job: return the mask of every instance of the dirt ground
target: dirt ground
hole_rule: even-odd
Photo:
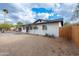
[[[74,46],[71,42],[65,41],[61,39],[48,38],[46,37],[33,35],[20,33],[0,33],[0,55],[3,56],[70,56],[79,55],[79,49]]]

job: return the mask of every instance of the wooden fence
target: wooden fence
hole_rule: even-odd
[[[67,25],[69,26],[65,26],[61,28],[60,28],[59,32],[59,36],[64,39],[71,41],[78,47],[79,47],[79,25]]]

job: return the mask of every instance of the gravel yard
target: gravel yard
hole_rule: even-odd
[[[73,55],[79,55],[79,49],[78,49],[72,44],[70,43],[72,42],[65,41],[61,39],[57,39],[49,38],[41,36],[32,35],[19,33],[0,33],[0,55],[3,56],[58,56],[63,55],[61,56],[66,55],[68,56]]]

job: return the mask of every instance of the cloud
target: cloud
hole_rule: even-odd
[[[0,24],[4,23],[4,21],[2,20],[0,20]]]
[[[50,14],[48,15],[48,13],[40,13],[38,14],[38,18],[36,18],[37,16],[36,16],[37,14],[33,13],[32,10],[31,10],[32,8],[45,8],[45,9],[48,9],[49,8],[49,9],[52,8],[52,11],[55,11],[51,13],[51,14],[53,14],[53,15],[51,15],[52,19],[57,17],[58,14],[60,16],[64,17],[65,20],[67,20],[68,17],[68,21],[72,15],[74,11],[74,9],[76,4],[73,3],[71,4],[71,3],[27,3],[27,4],[21,4],[21,3],[18,3],[18,4],[13,4],[17,9],[21,10],[18,13],[14,13],[17,14],[17,17],[19,17],[19,20],[24,21],[26,20],[26,21],[29,21],[28,19],[30,19],[30,22],[32,22],[35,21],[35,19],[42,18],[44,19],[44,18],[48,18],[48,17]],[[54,15],[54,14],[57,14],[57,15]],[[45,15],[45,14],[47,14]],[[47,15],[48,15],[48,16]]]
[[[32,12],[30,7],[27,6],[26,8],[25,4],[16,4],[12,4],[16,7],[19,7],[16,9],[22,9],[16,13],[13,13],[13,15],[15,15],[19,18],[18,21],[22,21],[27,23],[27,22],[31,23],[29,22],[34,22],[35,21],[34,16],[36,15],[32,13],[34,12]],[[26,4],[26,5],[30,5],[28,4]]]
[[[0,19],[3,18],[3,14],[0,14]]]
[[[49,15],[48,13],[38,13],[37,15],[37,19],[48,19]]]
[[[13,21],[9,18],[6,18],[6,21],[11,22]]]
[[[42,19],[49,19],[50,15],[52,20],[53,18],[57,18],[57,17],[59,18],[59,17],[63,17],[65,19],[65,22],[66,20],[69,20],[72,15],[73,14],[76,4],[72,4],[70,3],[68,4],[68,3],[12,3],[12,4],[10,4],[10,6],[8,7],[6,6],[6,8],[8,8],[9,9],[9,14],[7,18],[9,19],[10,22],[10,19],[11,19],[11,22],[15,23],[15,22],[20,21],[24,22],[24,23],[31,23],[34,22],[36,19],[42,18]],[[43,8],[44,10],[42,13],[38,13],[39,14],[35,13],[32,11],[33,8],[37,8],[38,10],[39,8]],[[48,10],[53,12],[48,13],[48,12],[44,12],[45,10]],[[3,18],[3,15],[0,13],[0,18]],[[11,7],[11,6],[13,6]],[[14,7],[12,8],[12,7]],[[13,10],[11,11],[11,10]],[[6,4],[7,5],[7,4]],[[9,4],[8,5],[9,5]],[[4,7],[4,6],[3,6]],[[13,12],[12,12],[13,11]]]
[[[20,9],[22,10],[17,13],[13,13],[13,15],[17,15],[15,16],[19,17],[18,21],[24,21],[29,22],[33,22],[37,19],[39,19],[39,18],[42,19],[40,18],[44,19],[47,19],[49,15],[48,13],[40,13],[38,15],[38,18],[37,18],[37,15],[36,17],[37,13],[36,15],[32,10],[32,8],[36,7],[35,8],[43,7],[43,9],[46,7],[44,6],[43,6],[44,4],[41,5],[42,4],[37,3],[39,4],[12,4],[16,7],[19,7],[16,9]],[[44,12],[46,10],[42,11]],[[42,6],[38,6],[40,5]],[[27,7],[26,8],[26,6],[27,6]],[[48,10],[48,9],[47,8],[47,10]]]
[[[19,18],[18,21],[23,21],[27,23],[27,22],[31,23],[29,22],[34,22],[35,20],[33,17],[36,15],[32,13],[32,11],[27,9],[26,11],[28,12],[23,12],[13,13],[13,15],[17,16]]]

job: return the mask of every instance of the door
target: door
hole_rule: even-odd
[[[23,30],[20,28],[18,28],[19,32],[21,32]]]
[[[30,27],[26,27],[26,32],[28,32],[29,28]]]

